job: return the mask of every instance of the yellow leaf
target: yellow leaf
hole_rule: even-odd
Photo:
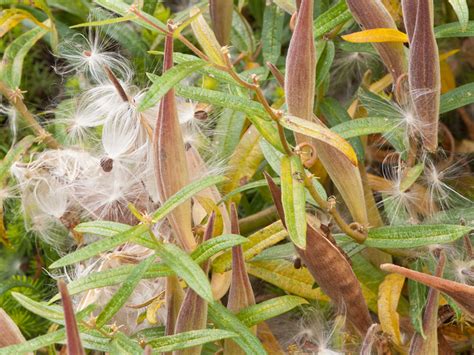
[[[344,40],[349,42],[356,43],[372,43],[395,42],[408,42],[408,38],[407,34],[391,28],[378,28],[374,29],[370,29],[341,36]]]
[[[378,305],[378,314],[382,329],[385,333],[389,334],[396,345],[401,345],[401,337],[399,325],[399,315],[396,311],[405,279],[405,277],[398,274],[388,274],[379,286]]]
[[[223,219],[222,214],[219,208],[214,201],[209,198],[202,196],[197,195],[193,198],[205,211],[208,216],[213,212],[215,212],[215,218],[214,229],[213,236],[220,236],[223,232]]]
[[[313,288],[314,280],[307,268],[296,269],[291,262],[284,260],[270,260],[268,261],[260,261],[250,262],[246,264],[248,273],[278,287],[292,294],[300,296],[309,299],[319,300],[329,302],[329,298],[318,288]]]
[[[448,92],[456,88],[456,83],[454,75],[452,70],[449,64],[445,61],[440,61],[441,86],[441,94],[447,93]]]
[[[229,170],[229,182],[223,186],[223,194],[227,194],[235,189],[248,183],[257,170],[264,157],[259,144],[261,135],[255,127],[256,126],[251,126],[243,135],[232,156],[228,164]],[[231,201],[237,203],[240,199],[240,194],[233,196]]]
[[[353,148],[347,141],[337,134],[324,126],[323,125],[294,116],[286,115],[280,118],[281,125],[286,128],[293,131],[313,138],[333,147],[345,155],[354,166],[358,165],[357,157]]]
[[[242,245],[244,253],[245,260],[249,260],[257,255],[262,251],[267,248],[274,245],[283,240],[289,235],[280,220],[260,230],[249,236],[247,242]],[[231,268],[232,254],[230,250],[229,250],[215,259],[212,265],[215,272],[222,272]]]
[[[195,36],[205,53],[209,58],[209,60],[215,64],[222,65],[226,65],[223,58],[223,54],[221,51],[221,47],[216,38],[214,33],[202,15],[203,14],[195,15],[199,13],[199,9],[191,9],[190,16],[195,19],[191,23],[192,30]]]
[[[459,49],[455,49],[444,53],[439,56],[440,63],[441,85],[441,93],[443,94],[456,88],[456,84],[455,77],[450,65],[446,60],[450,57],[454,55],[459,52]]]

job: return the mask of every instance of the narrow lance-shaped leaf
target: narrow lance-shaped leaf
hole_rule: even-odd
[[[396,29],[390,28],[374,28],[341,36],[344,40],[349,42],[356,43],[377,43],[408,42],[408,36],[404,33]]]
[[[190,17],[196,16],[196,17],[191,24],[192,29],[195,36],[205,53],[209,58],[212,63],[220,65],[226,65],[222,56],[221,47],[214,33],[207,23],[203,16],[197,13],[200,11],[197,9],[192,9],[190,13]],[[220,2],[224,0],[219,0]]]
[[[64,312],[65,326],[66,330],[67,344],[67,350],[68,354],[73,355],[86,355],[83,346],[82,348],[81,340],[78,328],[71,298],[68,292],[66,284],[62,280],[58,280],[58,287],[61,294],[62,301]]]
[[[185,186],[189,181],[183,138],[178,118],[176,102],[174,91],[171,88],[161,101],[155,130],[153,140],[153,148],[155,155],[155,174],[158,185],[158,190],[160,197],[162,203]],[[191,218],[191,201],[185,201],[172,212],[169,219],[177,239],[184,249],[190,251],[196,247],[196,242],[192,233]],[[171,35],[166,37],[165,43],[164,66],[165,76],[167,71],[171,69],[173,65],[173,38]]]
[[[307,225],[307,245],[311,245],[311,248],[304,249],[296,248],[298,253],[310,272],[314,279],[325,293],[330,297],[337,307],[343,306],[348,319],[362,335],[366,333],[372,323],[368,308],[362,293],[361,287],[348,261],[332,240],[328,227],[324,229],[314,229],[311,225]],[[267,179],[273,199],[281,219],[286,220],[281,202],[281,191],[274,183],[270,176],[266,175]]]
[[[389,334],[397,345],[402,345],[399,321],[399,315],[397,312],[397,308],[403,286],[405,281],[405,277],[397,274],[390,274],[385,277],[384,281],[380,284],[377,304],[378,306],[378,314],[382,329],[387,334]]]
[[[379,28],[386,28],[394,30],[397,30],[395,22],[383,4],[381,0],[347,0],[347,4],[353,15],[356,20],[363,29],[368,30]],[[403,43],[375,43],[374,46],[388,70],[396,82],[399,77],[407,72],[407,63]]]
[[[227,307],[230,311],[236,313],[247,307],[255,304],[255,299],[251,284],[246,269],[242,246],[239,245],[232,248],[232,276]],[[235,204],[232,203],[230,208],[231,224],[231,230],[235,235],[240,233],[238,222],[238,217]],[[246,354],[236,343],[231,340],[226,340],[224,343],[224,352],[231,354]],[[256,334],[256,329],[252,329],[253,333]]]
[[[425,354],[429,354],[438,355],[438,334],[437,330],[438,326],[438,317],[439,291],[433,288],[430,288],[427,296],[426,305],[423,316],[423,335],[417,332],[414,335],[411,341],[409,353],[410,355]],[[446,260],[445,254],[442,251],[435,272],[435,277],[441,277],[443,273]]]
[[[409,89],[418,122],[417,128],[424,147],[429,151],[435,151],[438,145],[438,129],[440,98],[440,89],[441,85],[440,74],[440,66],[438,54],[438,48],[435,37],[433,28],[434,18],[432,0],[403,0],[402,3],[405,25],[409,38],[410,51],[409,58]]]
[[[142,278],[146,271],[151,265],[156,257],[154,255],[149,257],[136,266],[127,278],[119,289],[108,302],[97,318],[96,323],[97,327],[101,327],[107,323],[120,309],[131,295]]]
[[[211,18],[212,22],[212,26],[217,39],[221,46],[225,46],[229,44],[230,36],[232,25],[233,0],[209,0],[209,5]]]
[[[177,334],[193,330],[205,329],[207,321],[207,302],[196,293],[192,288],[188,288],[187,290],[180,309],[176,323],[175,330],[175,334]],[[215,214],[213,211],[209,218],[204,237],[204,242],[205,242],[211,239],[213,235],[215,219]],[[184,350],[174,352],[173,355],[197,355],[201,354],[202,346],[194,346],[196,347],[191,347]],[[208,272],[210,261],[206,261],[202,267],[206,276]]]
[[[449,2],[455,11],[462,29],[462,30],[466,30],[469,19],[469,9],[467,0],[449,0]]]
[[[281,160],[281,177],[282,203],[285,214],[285,222],[288,232],[290,238],[293,243],[302,249],[306,249],[306,206],[305,189],[303,180],[305,173],[300,158],[296,156],[289,157],[284,155]]]

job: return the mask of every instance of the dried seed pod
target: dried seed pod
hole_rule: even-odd
[[[181,306],[176,323],[175,330],[175,334],[193,330],[206,329],[207,315],[208,311],[207,302],[198,295],[195,291],[189,288],[187,290]],[[213,236],[215,217],[215,213],[211,212],[204,236],[204,241],[208,240]],[[174,351],[173,355],[197,355],[201,354],[202,346],[194,346],[196,347],[187,348],[182,350]],[[203,269],[206,274],[208,273],[210,261],[209,260],[203,263]]]
[[[434,20],[432,0],[402,0],[402,6],[405,25],[409,38],[410,51],[409,58],[409,89],[418,122],[417,130],[423,143],[423,147],[430,151],[436,151],[438,144],[438,134],[439,114],[440,92],[441,85],[438,49],[433,28]]]
[[[389,12],[380,0],[347,0],[347,3],[354,17],[361,27],[364,29],[386,28],[397,29],[395,22]],[[373,44],[380,56],[384,64],[393,77],[395,83],[399,77],[407,72],[407,60],[405,54],[403,43],[387,42],[384,43],[375,43]]]
[[[249,278],[246,269],[242,246],[240,245],[232,248],[232,277],[228,300],[227,308],[236,313],[245,308],[256,303],[255,298]],[[231,230],[233,234],[240,234],[236,207],[234,203],[232,203],[230,208],[231,222]],[[236,343],[231,340],[226,340],[224,343],[224,353],[233,354],[246,354]],[[256,333],[256,328],[252,330]]]
[[[209,4],[210,12],[212,23],[213,30],[221,46],[225,46],[229,44],[230,40],[230,36],[232,25],[233,0],[209,0]]]
[[[161,100],[157,121],[153,139],[153,145],[155,156],[155,174],[157,178],[159,195],[162,203],[189,183],[188,172],[182,133],[178,118],[175,94],[172,88]],[[192,231],[191,220],[191,201],[185,201],[172,212],[168,217],[178,241],[186,251],[190,251],[195,248],[196,244]],[[165,42],[164,71],[169,70],[173,64],[173,36],[167,36]]]
[[[309,225],[307,226],[307,245],[312,246],[303,250],[296,247],[297,252],[315,280],[321,288],[331,299],[337,307],[343,307],[347,317],[361,335],[364,335],[373,323],[369,313],[367,305],[363,297],[360,284],[347,260],[341,252],[331,241],[331,240],[321,228],[316,229]],[[284,221],[284,213],[281,201],[281,191],[273,181],[269,175],[265,175],[274,201],[281,219]]]

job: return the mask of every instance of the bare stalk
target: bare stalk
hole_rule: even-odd
[[[7,86],[4,82],[0,81],[0,92],[10,103],[24,119],[35,133],[38,138],[46,144],[49,148],[54,149],[59,149],[60,145],[58,141],[38,123],[33,114],[27,108],[23,101],[23,97],[22,93],[19,89],[13,90]]]
[[[359,230],[361,226],[356,226],[356,229],[347,224],[337,210],[333,201],[328,201],[323,199],[313,185],[310,176],[306,175],[304,180],[305,186],[308,190],[310,194],[316,202],[320,207],[328,212],[333,218],[336,223],[343,232],[347,235],[353,239],[358,243],[363,243],[367,237],[365,233]]]

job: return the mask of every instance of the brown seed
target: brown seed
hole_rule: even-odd
[[[113,159],[112,159],[108,157],[105,157],[100,160],[100,165],[104,172],[108,172],[112,171],[113,167]]]

